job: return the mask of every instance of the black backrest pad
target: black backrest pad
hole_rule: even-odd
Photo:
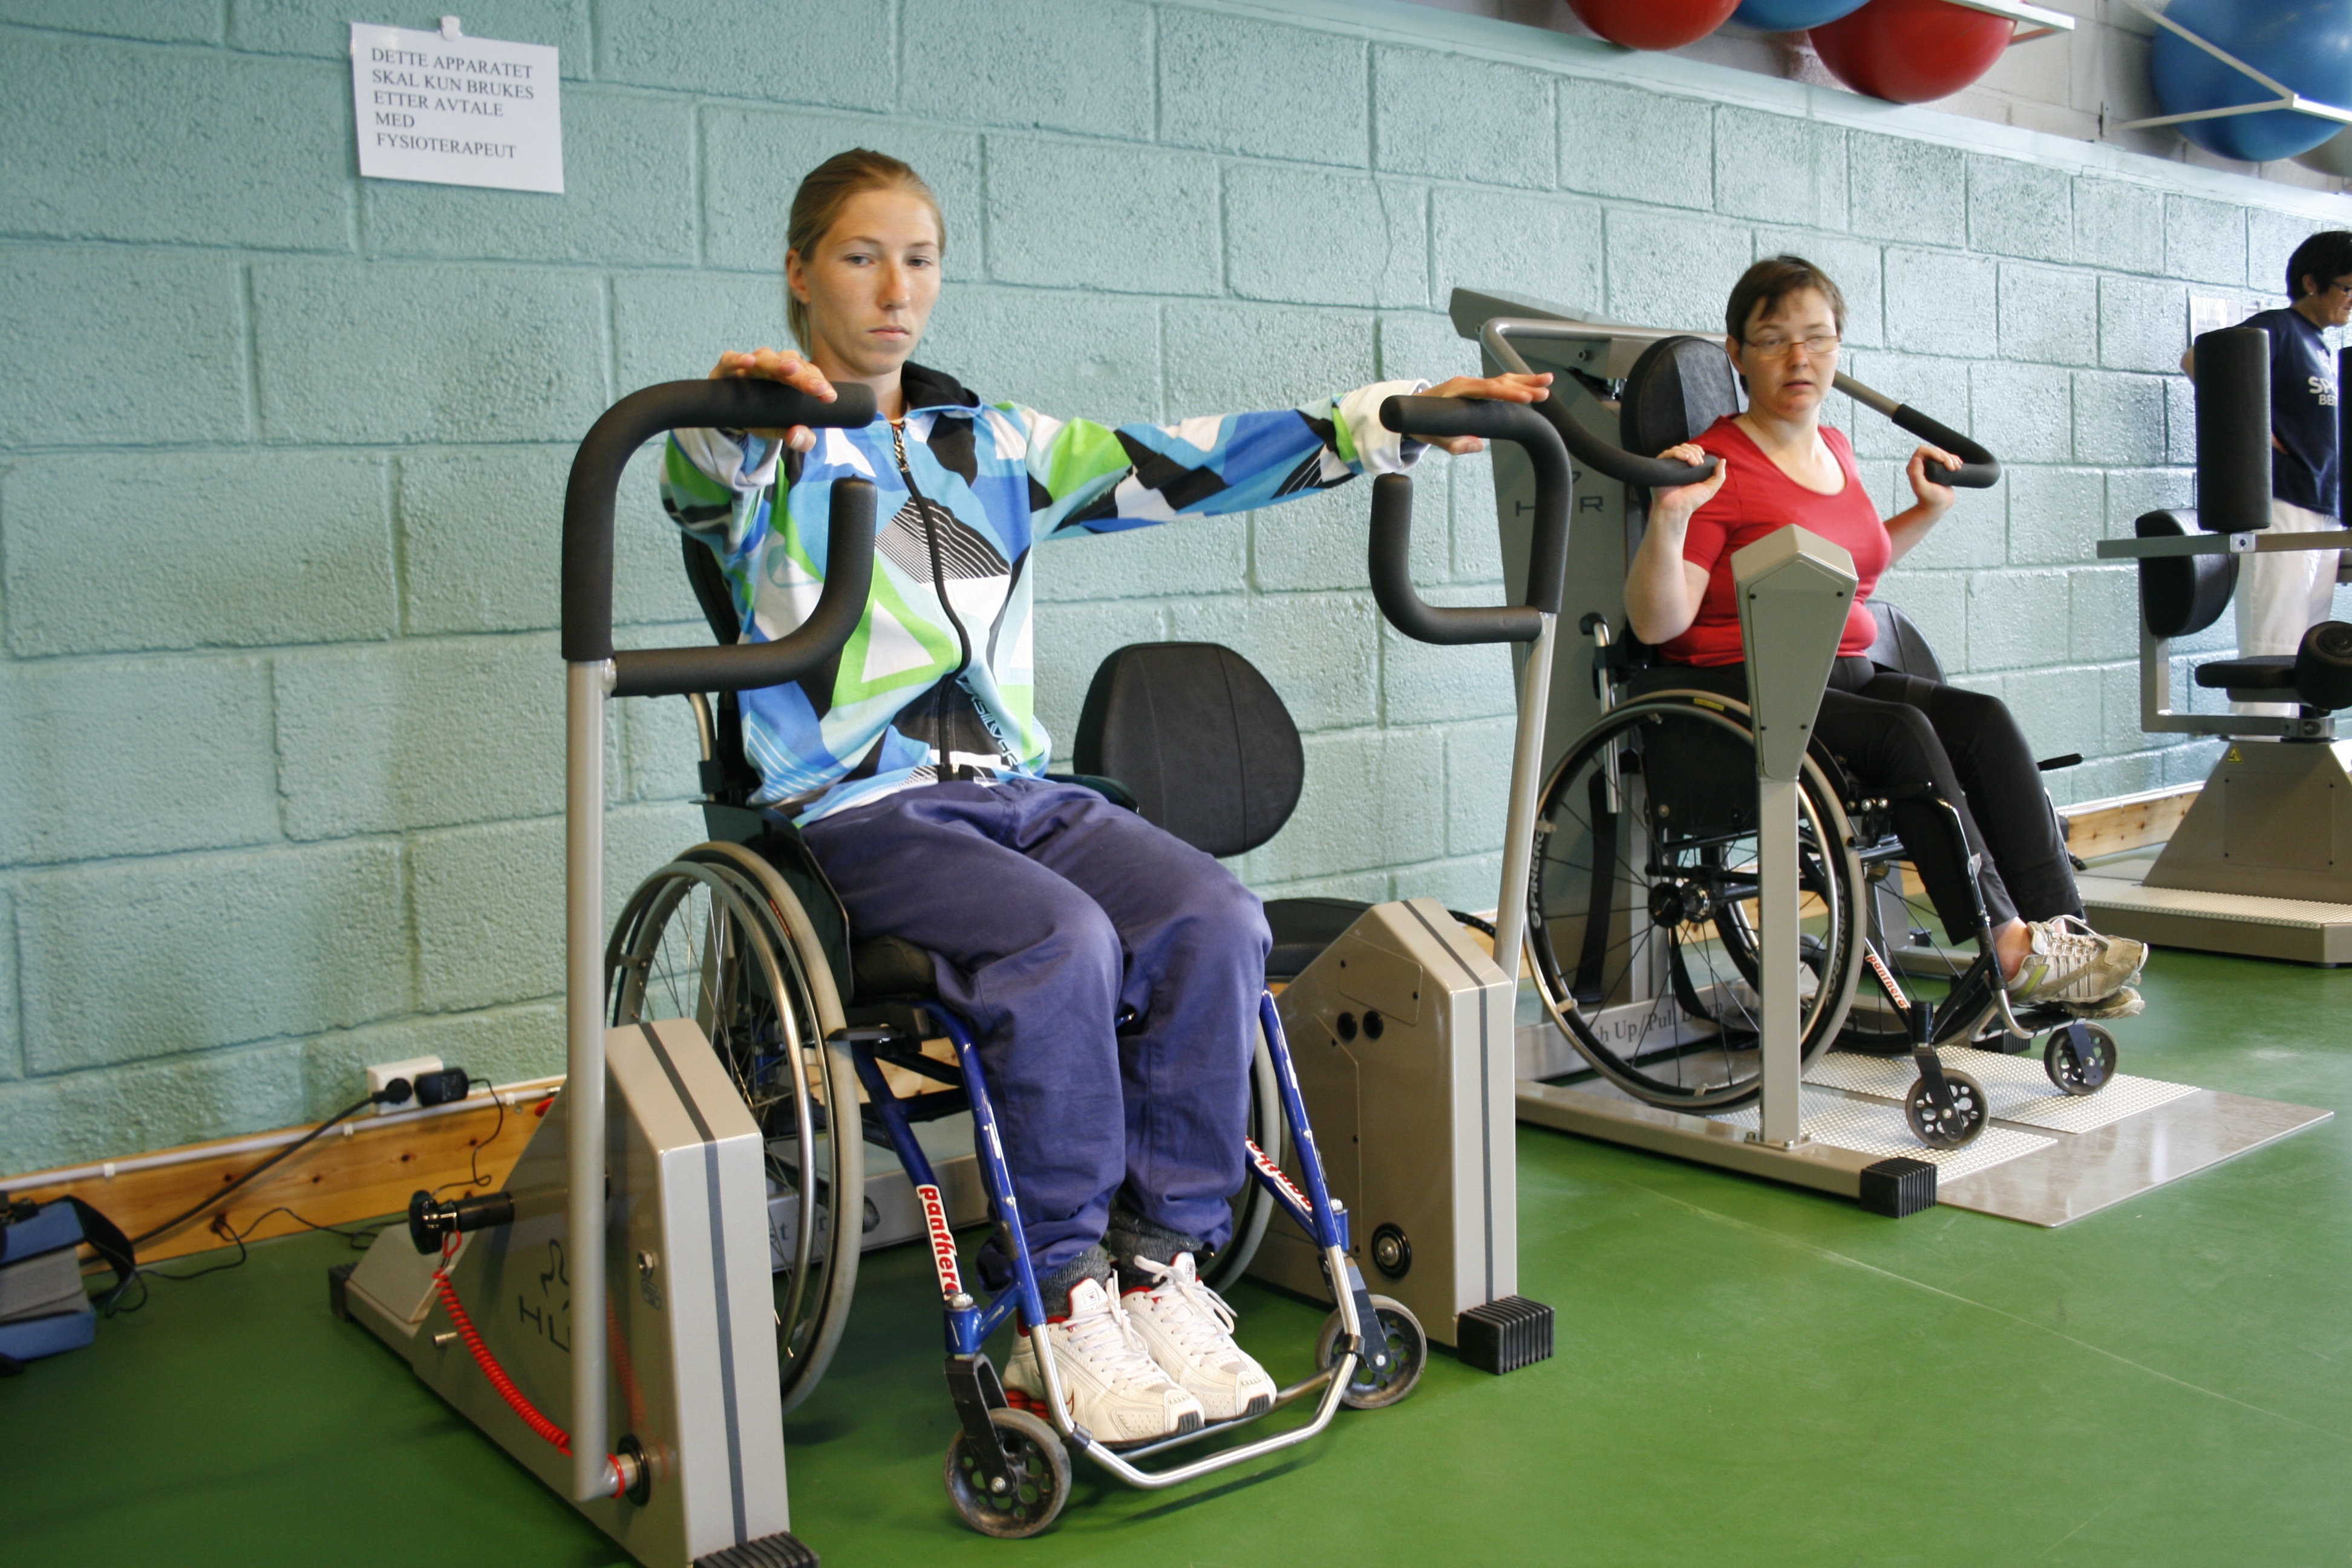
[[[1883,668],[1941,683],[1946,679],[1939,660],[1918,626],[1898,607],[1874,598],[1867,605],[1877,626],[1876,638],[1865,656]]]
[[[2140,603],[2146,626],[2151,637],[2171,638],[2190,636],[2211,626],[2228,605],[2236,584],[2239,559],[2234,555],[2200,555],[2143,559],[2137,563]],[[2189,509],[2156,510],[2137,518],[2134,530],[2139,538],[2179,537],[2199,532],[2198,512]]]
[[[679,534],[687,576],[716,641],[723,646],[731,646],[740,639],[740,626],[731,594],[717,558],[709,547],[681,530]]]
[[[1621,408],[1621,443],[1627,451],[1652,458],[1669,447],[1691,440],[1722,417],[1738,414],[1742,406],[1733,365],[1720,344],[1709,339],[1686,335],[1659,340],[1640,354],[1624,382]]]
[[[1125,647],[1103,660],[1085,700],[1072,753],[1076,771],[1118,778],[1135,794],[1140,816],[1208,854],[1227,858],[1265,843],[1288,820],[1303,785],[1303,751],[1297,731],[1281,700],[1259,671],[1235,651],[1212,643],[1156,643]]]

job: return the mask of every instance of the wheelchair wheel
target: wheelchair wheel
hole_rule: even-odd
[[[1663,1108],[1703,1113],[1739,1107],[1760,1093],[1757,837],[1753,750],[1743,704],[1696,693],[1662,693],[1617,708],[1571,746],[1549,779],[1539,802],[1528,932],[1537,985],[1552,1016],[1597,1071],[1636,1098]],[[1802,1058],[1809,1065],[1836,1035],[1852,1004],[1860,970],[1861,875],[1843,811],[1823,773],[1808,758],[1799,791],[1799,879],[1804,900],[1800,974]]]
[[[1943,1072],[1953,1103],[1948,1110],[1938,1110],[1932,1100],[1925,1079],[1916,1079],[1906,1098],[1906,1117],[1913,1131],[1930,1147],[1946,1151],[1969,1144],[1984,1129],[1990,1113],[1983,1087],[1970,1076],[1947,1068]]]
[[[2046,1075],[2054,1086],[2067,1095],[2080,1097],[2095,1094],[2113,1078],[2119,1051],[2111,1033],[2096,1023],[2086,1023],[2082,1026],[2089,1047],[2085,1054],[2069,1048],[2066,1027],[2053,1029],[2048,1037],[2043,1056]]]
[[[949,1446],[943,1479],[951,1501],[964,1522],[983,1534],[1001,1539],[1022,1539],[1040,1533],[1055,1521],[1071,1492],[1072,1472],[1066,1450],[1053,1426],[1036,1415],[1009,1407],[991,1410],[991,1421],[1011,1472],[1012,1485],[1002,1494],[992,1490],[967,1434],[960,1428]]]
[[[1214,1289],[1223,1291],[1240,1281],[1261,1243],[1276,1207],[1276,1200],[1245,1167],[1242,1187],[1231,1200],[1234,1219],[1231,1236],[1201,1272],[1201,1278]],[[1285,1157],[1287,1133],[1271,1055],[1260,1030],[1257,1037],[1252,1075],[1247,1136],[1279,1164]]]
[[[810,966],[805,943],[793,933],[806,923],[788,888],[740,847],[706,844],[656,872],[629,899],[607,950],[607,1002],[614,1026],[667,1018],[691,1018],[702,1028],[764,1136],[771,1192],[795,1200],[772,1235],[784,1262],[774,1277],[782,1401],[788,1413],[815,1386],[836,1346],[854,1288],[864,1226],[864,1157],[854,1071],[845,1047],[828,1041],[840,1012],[825,971]]]
[[[1388,1356],[1387,1365],[1376,1369],[1360,1356],[1340,1401],[1349,1408],[1371,1410],[1398,1403],[1413,1392],[1427,1361],[1427,1337],[1416,1317],[1402,1303],[1385,1296],[1370,1296],[1379,1322],[1366,1326],[1367,1338],[1381,1342]],[[1336,1309],[1327,1319],[1315,1345],[1315,1364],[1318,1369],[1331,1367],[1337,1361],[1337,1342],[1341,1330],[1341,1320]]]

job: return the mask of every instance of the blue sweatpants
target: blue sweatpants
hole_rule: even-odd
[[[1226,1198],[1242,1185],[1249,1073],[1270,936],[1259,900],[1214,859],[1086,788],[1019,776],[992,784],[960,782],[920,785],[807,825],[803,834],[861,935],[897,935],[934,953],[940,998],[974,1030],[1034,1262],[1041,1278],[1102,1241],[1114,1197],[1151,1223],[1219,1245],[1231,1228]],[[1138,1015],[1126,1034],[1114,1028],[1122,1004]]]

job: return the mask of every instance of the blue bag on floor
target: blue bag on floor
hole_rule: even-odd
[[[114,1270],[120,1282],[127,1281],[135,1267],[130,1244],[120,1228],[82,1200],[69,1197],[42,1205],[0,1200],[0,1375],[20,1371],[23,1363],[85,1346],[94,1339],[97,1311],[83,1285],[78,1248],[86,1240]]]

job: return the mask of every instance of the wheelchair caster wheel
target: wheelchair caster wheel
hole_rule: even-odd
[[[2119,1050],[2111,1034],[2096,1023],[2081,1025],[2087,1048],[2084,1053],[2069,1048],[2068,1028],[2053,1029],[2046,1043],[2043,1057],[2046,1074],[2054,1086],[2070,1096],[2083,1097],[2096,1093],[2113,1078]]]
[[[1341,1402],[1352,1409],[1372,1409],[1392,1405],[1407,1397],[1417,1384],[1427,1358],[1427,1341],[1424,1331],[1411,1310],[1394,1299],[1375,1295],[1370,1298],[1379,1320],[1377,1327],[1368,1326],[1366,1338],[1381,1345],[1387,1364],[1375,1367],[1367,1357],[1360,1357]],[[1336,1347],[1342,1325],[1337,1310],[1327,1320],[1316,1344],[1316,1365],[1328,1369],[1339,1360]]]
[[[989,1412],[1006,1460],[1010,1484],[1001,1492],[995,1491],[961,1429],[950,1443],[945,1461],[944,1481],[951,1501],[963,1521],[977,1531],[997,1538],[1016,1539],[1035,1535],[1052,1525],[1068,1499],[1072,1485],[1071,1467],[1062,1441],[1049,1423],[1024,1411],[1001,1407]]]
[[[1926,1079],[1916,1079],[1906,1100],[1906,1118],[1916,1137],[1934,1149],[1956,1149],[1969,1143],[1982,1130],[1988,1120],[1986,1098],[1980,1084],[1968,1075],[1946,1068],[1943,1074],[1953,1101],[1949,1111],[1939,1110],[1931,1099]]]

